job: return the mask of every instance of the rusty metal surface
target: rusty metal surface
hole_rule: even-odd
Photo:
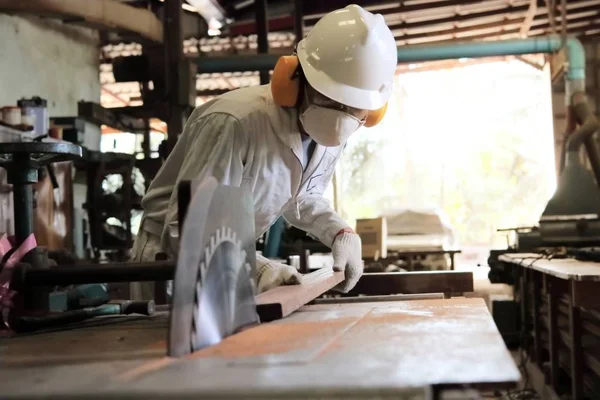
[[[504,254],[499,257],[499,261],[515,264],[541,272],[561,279],[581,281],[600,281],[600,263],[588,262],[578,260],[570,258],[564,258],[546,259],[540,254],[535,254],[525,253],[523,254]]]
[[[139,316],[126,316],[102,317],[62,327],[54,331],[50,330],[9,338],[0,338],[0,376],[4,376],[6,369],[64,365],[87,364],[102,361],[131,360],[136,359],[140,360],[163,357],[166,353],[166,331],[168,323],[168,313],[160,312],[151,317]]]
[[[267,322],[283,318],[305,305],[322,294],[333,288],[344,280],[344,272],[335,272],[330,268],[324,268],[303,276],[303,284],[297,285],[281,286],[260,294],[256,297],[257,309],[261,322]]]
[[[512,387],[520,379],[520,375],[482,299],[464,299],[402,301],[396,302],[306,306],[284,319],[252,328],[227,338],[219,344],[179,359],[163,358],[135,365],[130,362],[96,363],[103,375],[101,379],[91,379],[91,364],[48,369],[47,376],[42,379],[39,371],[30,376],[26,367],[18,374],[10,373],[11,381],[2,387],[5,396],[76,396],[80,398],[150,398],[176,396],[228,398],[366,398],[427,398],[431,385],[471,384],[478,386]],[[63,377],[80,375],[85,370],[89,377],[81,380]],[[108,380],[106,370],[114,369],[114,373]],[[30,378],[35,377],[40,383],[36,384]]]
[[[59,187],[54,190],[50,177],[46,176],[36,184],[37,196],[36,194],[37,206],[34,211],[35,215],[34,225],[37,244],[52,250],[66,249],[71,250],[73,246],[73,232],[72,228],[73,210],[73,195],[72,162],[60,162],[52,165]]]
[[[411,294],[430,293],[462,293],[474,291],[473,276],[473,272],[459,271],[427,271],[425,272],[400,272],[378,273],[365,273],[360,279],[355,287],[349,294],[354,296],[359,294],[368,295]]]
[[[53,189],[50,178],[47,174],[40,178],[39,182],[35,184],[37,206],[34,212],[34,224],[36,240],[38,245],[46,247],[50,250],[70,249],[72,245],[73,192],[72,177],[72,161],[53,163],[54,170],[59,185],[59,189]],[[0,232],[14,233],[14,218],[13,213],[14,207],[12,186],[7,184],[6,170],[0,167]]]

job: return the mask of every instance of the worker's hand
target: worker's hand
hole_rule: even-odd
[[[339,233],[335,240],[332,248],[333,262],[333,269],[336,271],[345,271],[345,280],[334,289],[344,293],[349,292],[356,284],[363,273],[362,246],[360,236],[349,229]]]
[[[293,285],[302,283],[302,276],[294,267],[269,260],[263,257],[257,257],[257,270],[258,268],[257,279],[258,293],[262,293],[273,288],[284,285]]]

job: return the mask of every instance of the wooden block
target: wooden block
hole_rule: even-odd
[[[304,305],[333,288],[344,280],[344,272],[335,272],[329,268],[324,268],[303,276],[303,283],[300,285],[295,285],[281,286],[258,295],[256,298],[257,305],[257,309],[261,322],[268,322],[285,317]]]
[[[56,16],[66,19],[80,19],[91,25],[100,27],[102,29],[110,29],[125,30],[139,35],[146,39],[159,43],[163,43],[163,29],[161,21],[149,10],[135,7],[113,0],[87,0],[83,2],[76,0],[30,0],[26,1],[0,0],[0,11],[5,12],[32,14],[50,16]]]

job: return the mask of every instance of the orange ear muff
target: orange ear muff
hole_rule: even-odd
[[[381,108],[376,110],[370,111],[365,122],[364,126],[369,128],[374,126],[381,122],[381,121],[384,117],[386,113],[388,105],[387,101],[386,104],[382,107]]]
[[[297,104],[300,86],[299,80],[295,75],[298,68],[299,61],[297,56],[283,56],[279,58],[273,71],[271,82],[271,90],[273,98],[276,104],[283,107],[293,107]]]

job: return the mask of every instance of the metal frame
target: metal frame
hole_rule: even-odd
[[[461,295],[465,293],[474,291],[473,272],[455,271],[426,271],[424,272],[401,272],[379,273],[365,273],[358,282],[356,286],[348,293],[348,296],[365,295],[370,296],[377,295],[375,296],[399,294],[444,293],[446,297],[450,297],[454,295]]]
[[[409,261],[409,268],[411,268],[414,261],[413,258],[417,256],[442,255],[448,255],[450,258],[450,270],[455,270],[455,254],[461,254],[463,250],[434,250],[412,251],[392,251],[388,250],[388,254],[386,258],[382,260],[391,261],[400,260],[406,257]]]
[[[80,146],[69,143],[52,143],[35,141],[37,142],[0,143],[0,166],[6,170],[8,183],[13,185],[15,237],[18,246],[34,232],[33,221],[33,215],[34,202],[32,185],[38,182],[38,170],[52,163],[61,161],[74,160],[83,156],[83,151]]]

